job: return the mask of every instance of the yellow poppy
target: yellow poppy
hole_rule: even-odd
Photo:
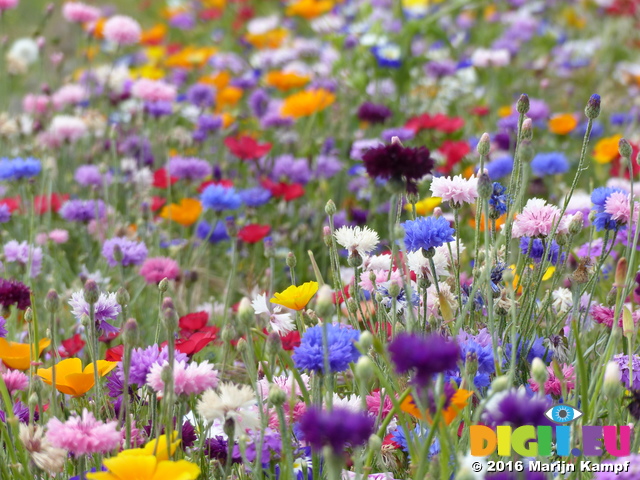
[[[168,448],[167,437],[165,434],[160,435],[158,439],[154,439],[146,443],[144,447],[125,450],[120,454],[130,456],[140,456],[153,455],[160,461],[168,460],[170,456],[174,454],[181,442],[178,438],[178,432],[174,431],[171,435],[171,442]]]
[[[314,90],[307,90],[293,94],[286,98],[283,103],[281,109],[281,115],[298,118],[312,115],[328,107],[334,103],[336,97],[332,92],[322,89],[316,89]]]
[[[435,208],[441,204],[441,197],[429,197],[419,201],[415,204],[416,210],[416,214],[423,216],[428,214],[432,212]],[[412,206],[409,202],[403,207],[408,211],[412,211]]]
[[[548,127],[550,132],[560,135],[565,135],[569,133],[574,130],[578,126],[578,122],[574,115],[570,114],[558,114],[553,116],[552,116],[548,123]]]
[[[131,69],[130,73],[133,78],[144,78],[152,80],[159,80],[165,77],[166,72],[162,69],[153,65],[144,65],[137,68]]]
[[[469,398],[473,395],[473,392],[463,389],[458,389],[451,398],[449,405],[443,412],[443,418],[448,426],[453,421],[460,411],[464,409],[468,403]],[[401,410],[419,419],[425,419],[423,415],[414,402],[412,397],[408,395],[401,404]],[[427,413],[426,421],[432,422],[432,420],[428,412]]]
[[[41,368],[37,370],[37,375],[41,377],[45,383],[52,385],[53,381],[52,377],[54,367],[56,374],[56,389],[63,393],[77,397],[83,395],[95,385],[94,372],[94,366],[93,362],[89,363],[83,370],[82,361],[78,358],[70,358],[58,362],[55,366],[45,369]],[[111,362],[100,359],[97,363],[98,373],[99,377],[103,377],[115,368],[118,362]]]
[[[299,16],[309,20],[317,17],[331,10],[334,6],[334,2],[330,0],[298,0],[298,1],[288,6],[286,12],[287,16]]]
[[[619,142],[622,138],[622,135],[614,135],[614,136],[603,138],[598,141],[595,145],[593,153],[593,157],[596,162],[600,164],[604,164],[609,163],[619,156]]]
[[[318,283],[314,281],[307,282],[300,286],[293,285],[284,290],[283,292],[275,293],[270,302],[276,304],[298,311],[304,309],[310,300],[318,291]]]
[[[31,358],[32,345],[7,341],[3,338],[0,338],[0,359],[10,368],[17,370],[29,370],[32,361],[36,361],[36,358]],[[38,356],[50,345],[51,341],[50,339],[44,338],[39,341],[39,349]]]
[[[287,91],[293,89],[302,87],[310,81],[310,77],[302,75],[299,75],[293,72],[272,71],[266,75],[266,81],[267,85],[274,87],[282,91]]]
[[[199,200],[188,198],[183,198],[179,204],[173,203],[164,207],[161,211],[160,215],[162,218],[174,221],[186,227],[193,225],[198,219],[203,209]]]
[[[288,34],[288,30],[281,28],[277,28],[264,33],[254,34],[249,33],[245,35],[245,40],[257,49],[262,49],[266,48],[273,49],[279,48],[287,37]]]
[[[220,9],[224,8],[226,4],[226,0],[201,0],[204,7],[209,8],[215,8]]]
[[[512,111],[512,106],[510,105],[506,106],[504,106],[499,108],[497,114],[498,112],[498,116],[502,118],[511,115]]]

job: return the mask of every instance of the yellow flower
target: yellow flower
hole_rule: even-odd
[[[609,163],[619,156],[619,142],[623,135],[615,135],[613,136],[604,138],[598,141],[594,147],[593,156],[594,160],[598,163],[603,164]]]
[[[578,122],[574,115],[570,114],[559,114],[552,116],[548,123],[548,127],[551,132],[560,135],[565,135],[569,133],[575,129],[578,123]]]
[[[204,7],[211,8],[215,8],[220,9],[224,8],[226,4],[226,0],[201,0]]]
[[[302,75],[299,75],[293,72],[272,71],[266,75],[266,83],[270,86],[272,86],[282,91],[287,91],[293,89],[302,87],[310,81],[310,77]]]
[[[334,103],[335,99],[335,95],[328,90],[320,89],[314,90],[307,90],[293,94],[285,99],[281,108],[281,114],[284,116],[289,116],[297,118],[311,115],[324,109]]]
[[[155,457],[160,461],[168,460],[170,456],[174,454],[181,442],[178,438],[178,432],[174,431],[171,435],[171,442],[168,449],[167,444],[167,438],[165,434],[160,435],[158,439],[151,440],[143,446],[145,447],[125,450],[121,454],[129,456],[141,456],[154,455],[155,451]]]
[[[270,302],[276,304],[298,311],[304,309],[310,300],[316,293],[318,290],[318,283],[313,281],[307,282],[300,286],[293,285],[289,287],[281,293],[275,293]]]
[[[415,204],[416,208],[416,214],[423,216],[428,214],[432,212],[435,208],[441,204],[441,197],[429,197],[419,201]],[[412,211],[412,205],[408,202],[404,207],[406,211]]]
[[[36,358],[31,358],[32,345],[13,342],[9,342],[3,338],[0,338],[0,359],[10,368],[18,370],[29,370],[32,361],[36,361]],[[38,356],[50,345],[51,340],[46,338],[39,341]]]
[[[198,219],[202,211],[202,207],[199,200],[188,198],[183,198],[179,204],[173,203],[164,207],[161,211],[160,216],[165,219],[172,220],[186,227],[193,225]]]
[[[222,72],[201,77],[198,81],[198,83],[202,83],[213,86],[219,91],[223,89],[228,86],[231,80],[231,76],[229,72],[225,71],[220,71]]]
[[[52,377],[54,367],[56,374],[56,389],[63,393],[77,397],[83,395],[95,385],[94,372],[94,366],[93,362],[89,363],[83,370],[82,365],[82,361],[78,358],[70,358],[58,362],[55,366],[45,369],[41,368],[37,370],[37,375],[41,377],[45,383],[52,385],[53,381]],[[113,362],[97,360],[98,374],[101,378],[117,367],[117,362]]]
[[[317,17],[331,10],[334,6],[334,2],[330,0],[298,0],[298,1],[288,6],[286,12],[287,16],[299,16],[309,20]]]
[[[507,106],[504,106],[499,108],[498,111],[498,116],[502,118],[502,117],[506,117],[512,114],[512,106],[510,105]]]
[[[159,80],[165,77],[165,71],[162,69],[152,65],[145,65],[131,70],[132,77],[137,78],[144,78],[154,80]]]

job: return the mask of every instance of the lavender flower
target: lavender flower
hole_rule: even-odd
[[[59,211],[60,216],[67,221],[88,222],[97,218],[100,219],[104,218],[106,214],[106,210],[104,202],[101,200],[69,200],[63,204]]]
[[[272,195],[270,191],[261,187],[257,187],[248,189],[239,192],[241,198],[244,204],[250,207],[257,207],[261,206],[265,204],[271,199]]]
[[[43,255],[42,248],[30,246],[26,241],[19,243],[15,240],[11,240],[4,245],[4,250],[5,262],[10,263],[18,263],[26,267],[31,261],[31,268],[30,275],[33,279],[40,273],[42,268]]]
[[[551,404],[545,397],[527,393],[525,389],[516,390],[514,389],[496,394],[488,403],[483,414],[483,421],[488,424],[493,425],[502,425],[509,424],[516,428],[525,425],[553,425],[544,414],[550,408]]]
[[[190,87],[187,91],[186,96],[187,100],[194,105],[201,108],[209,107],[213,105],[215,101],[215,90],[208,85],[200,83],[196,83]]]
[[[302,434],[302,438],[315,449],[319,450],[326,446],[330,446],[334,452],[341,454],[346,447],[356,447],[365,443],[373,432],[374,420],[366,412],[354,412],[345,408],[335,408],[331,411],[324,411],[312,406],[304,413],[299,422],[299,429]]]
[[[205,240],[213,244],[229,239],[224,221],[218,221],[212,231],[211,225],[204,221],[198,223],[196,230],[196,233],[199,238]]]
[[[120,331],[108,322],[116,320],[122,309],[116,300],[116,293],[101,293],[98,300],[94,305],[94,317],[96,325],[99,329],[106,333],[114,333]],[[89,315],[90,311],[89,303],[84,298],[84,292],[81,290],[72,294],[69,304],[72,308],[71,312],[79,322],[83,315]]]
[[[191,157],[172,157],[169,161],[167,166],[169,174],[174,177],[191,181],[196,180],[201,180],[212,174],[212,168],[208,161],[199,158]]]
[[[7,336],[8,331],[5,327],[6,323],[6,319],[4,317],[0,316],[0,338],[3,338]]]
[[[343,166],[342,162],[336,156],[329,154],[322,154],[317,157],[316,164],[316,176],[320,178],[324,178],[328,179],[334,176],[342,170]]]
[[[163,364],[168,361],[168,347],[164,346],[161,348],[155,344],[145,348],[136,348],[132,350],[131,357],[131,365],[129,377],[130,384],[140,385],[141,386],[146,384],[147,378],[152,366],[156,364]],[[188,357],[183,353],[175,350],[175,362],[184,362],[188,361]],[[124,379],[123,365],[121,361],[115,371],[118,378],[122,380]]]
[[[105,257],[109,266],[114,267],[120,264],[124,266],[134,265],[138,265],[142,264],[148,255],[148,251],[144,242],[137,242],[129,240],[123,237],[116,237],[106,241],[103,245],[102,252],[103,257]],[[117,261],[114,257],[114,250],[117,245],[121,251],[122,259]]]
[[[9,208],[6,204],[1,204],[0,207],[0,223],[7,223],[11,218],[11,212]]]
[[[640,356],[634,355],[632,359],[633,377],[630,381],[629,359],[629,355],[619,354],[613,357],[613,361],[617,363],[621,373],[621,380],[627,389],[640,390]]]

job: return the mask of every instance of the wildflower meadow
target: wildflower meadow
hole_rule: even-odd
[[[640,480],[640,343],[637,336],[640,309],[640,2],[636,0],[88,0],[84,1],[0,0],[0,480],[470,480],[561,479]]]

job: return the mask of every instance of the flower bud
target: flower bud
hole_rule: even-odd
[[[238,314],[240,322],[248,328],[254,325],[255,321],[255,313],[253,309],[250,301],[247,297],[243,297],[240,302],[238,306]]]
[[[356,313],[358,310],[358,306],[357,301],[353,298],[348,298],[346,302],[347,307],[348,311],[352,313]]]
[[[121,247],[119,245],[115,245],[113,249],[113,259],[119,264],[121,263],[124,257]]]
[[[608,293],[606,297],[605,304],[605,305],[610,306],[615,304],[617,295],[617,288],[614,286]]]
[[[226,343],[230,342],[236,338],[236,333],[235,329],[232,324],[228,323],[222,328],[221,337],[221,339]]]
[[[171,297],[164,297],[162,303],[162,310],[170,309],[175,310],[175,307],[173,301]]]
[[[265,347],[267,355],[272,356],[279,354],[282,349],[282,342],[280,337],[277,333],[273,332],[268,335],[266,341],[266,345]]]
[[[161,373],[161,379],[165,385],[165,386],[172,382],[173,378],[173,369],[171,365],[167,364],[162,368]]]
[[[526,141],[531,141],[533,137],[532,119],[528,118],[524,120],[522,127],[521,136],[521,140]]]
[[[489,199],[493,193],[493,184],[486,168],[480,175],[478,180],[477,189],[479,197],[485,199]]]
[[[285,392],[278,386],[274,384],[272,384],[269,389],[268,398],[269,402],[275,406],[280,406],[284,404],[287,400],[287,396]]]
[[[467,353],[465,361],[465,372],[470,378],[474,378],[478,370],[478,358],[477,353],[471,351]]]
[[[613,399],[618,397],[622,392],[621,376],[621,372],[618,364],[613,361],[607,363],[604,376],[603,387],[603,393],[608,397]]]
[[[332,216],[336,214],[337,209],[335,204],[332,199],[328,200],[325,206],[325,212],[328,216]]]
[[[476,147],[476,149],[479,155],[483,156],[487,156],[490,152],[490,138],[489,134],[485,132],[481,137]]]
[[[623,307],[622,311],[623,327],[623,335],[628,339],[632,338],[635,332],[635,324],[631,312],[627,307]]]
[[[361,266],[363,263],[363,259],[361,255],[356,251],[358,250],[353,250],[350,254],[348,258],[348,262],[349,266],[356,268]]]
[[[90,324],[91,321],[89,316],[85,314],[82,314],[80,320],[81,324],[86,328],[89,328]]]
[[[497,377],[493,380],[491,384],[491,388],[492,392],[497,393],[508,389],[510,385],[510,381],[508,375],[502,375]]]
[[[333,290],[327,284],[323,284],[319,289],[316,298],[316,312],[320,318],[324,318],[330,316],[334,309],[333,300]]]
[[[238,230],[237,225],[233,216],[227,216],[225,219],[225,226],[229,237],[234,238],[238,235]]]
[[[626,139],[622,138],[619,142],[618,146],[618,150],[621,157],[625,158],[629,161],[633,152],[632,148],[628,141]]]
[[[400,293],[401,289],[400,285],[394,280],[393,279],[390,283],[389,288],[388,286],[389,295],[393,298],[397,297]]]
[[[129,304],[130,300],[130,296],[128,291],[125,287],[121,287],[117,290],[116,295],[116,300],[118,304],[122,306],[127,305]]]
[[[57,291],[51,288],[47,294],[44,301],[45,310],[50,313],[56,313],[60,307],[60,301]]]
[[[369,448],[373,451],[378,452],[381,450],[382,446],[382,440],[379,436],[375,434],[371,434],[369,438],[368,443]]]
[[[600,113],[601,97],[597,94],[593,94],[590,98],[585,108],[585,115],[590,119],[594,119],[598,117]]]
[[[84,297],[85,301],[91,305],[96,303],[98,301],[100,294],[98,286],[96,282],[92,279],[88,279],[84,286]]]
[[[435,207],[433,211],[433,216],[436,218],[438,218],[442,216],[443,214],[442,209],[439,207]]]
[[[362,349],[362,350],[366,351],[370,349],[373,344],[374,340],[373,334],[371,332],[367,331],[363,331],[360,335],[358,342],[357,342]]]
[[[291,268],[295,268],[297,261],[294,253],[293,252],[289,252],[287,255],[286,260],[286,265],[290,267]]]
[[[371,359],[367,356],[361,356],[358,360],[355,366],[355,373],[358,378],[362,381],[366,382],[370,381],[373,377],[375,372],[373,363]]]
[[[436,252],[434,247],[428,248],[430,249],[421,248],[421,252],[424,257],[428,259],[432,258],[434,257]]]
[[[125,345],[131,347],[137,343],[138,343],[138,334],[139,332],[138,327],[138,323],[135,318],[131,318],[125,322],[122,328],[122,339]]]
[[[520,149],[519,150],[519,154],[521,159],[524,163],[529,164],[532,160],[534,156],[535,153],[533,148],[530,143],[523,143]]]
[[[538,357],[534,357],[531,368],[531,375],[535,382],[539,385],[541,394],[544,394],[544,384],[549,378],[547,369],[545,363]]]
[[[163,294],[167,291],[169,286],[169,282],[167,278],[165,277],[159,282],[158,287],[161,293]]]
[[[173,335],[178,328],[179,318],[175,310],[170,308],[166,308],[163,312],[164,323],[168,333],[168,335]]]
[[[271,258],[275,256],[275,251],[273,239],[271,236],[268,236],[263,239],[264,253],[265,257],[267,258]]]
[[[323,226],[323,239],[324,243],[327,247],[331,246],[333,242],[333,238],[331,234],[331,230],[329,226],[325,226],[324,228]]]
[[[27,307],[27,308],[24,313],[24,321],[28,323],[34,322],[33,321],[34,316],[33,313],[33,309],[32,311],[31,307]]]
[[[530,105],[530,103],[529,98],[527,94],[522,94],[519,98],[516,105],[516,109],[519,114],[525,114],[529,111]]]
[[[624,287],[628,266],[627,258],[623,257],[618,260],[618,261],[615,273],[614,282],[614,286],[620,288]]]
[[[569,234],[574,235],[580,233],[583,227],[584,223],[584,215],[582,211],[579,211],[574,215],[569,223],[568,230]]]
[[[29,407],[36,407],[38,404],[38,396],[35,392],[31,394],[28,399],[28,403]]]
[[[568,239],[569,241],[567,234],[563,232],[558,232],[555,237],[556,243],[560,246],[564,246],[568,244]]]
[[[248,343],[245,338],[240,338],[237,343],[236,346],[237,351],[241,353],[244,353],[248,348]]]

